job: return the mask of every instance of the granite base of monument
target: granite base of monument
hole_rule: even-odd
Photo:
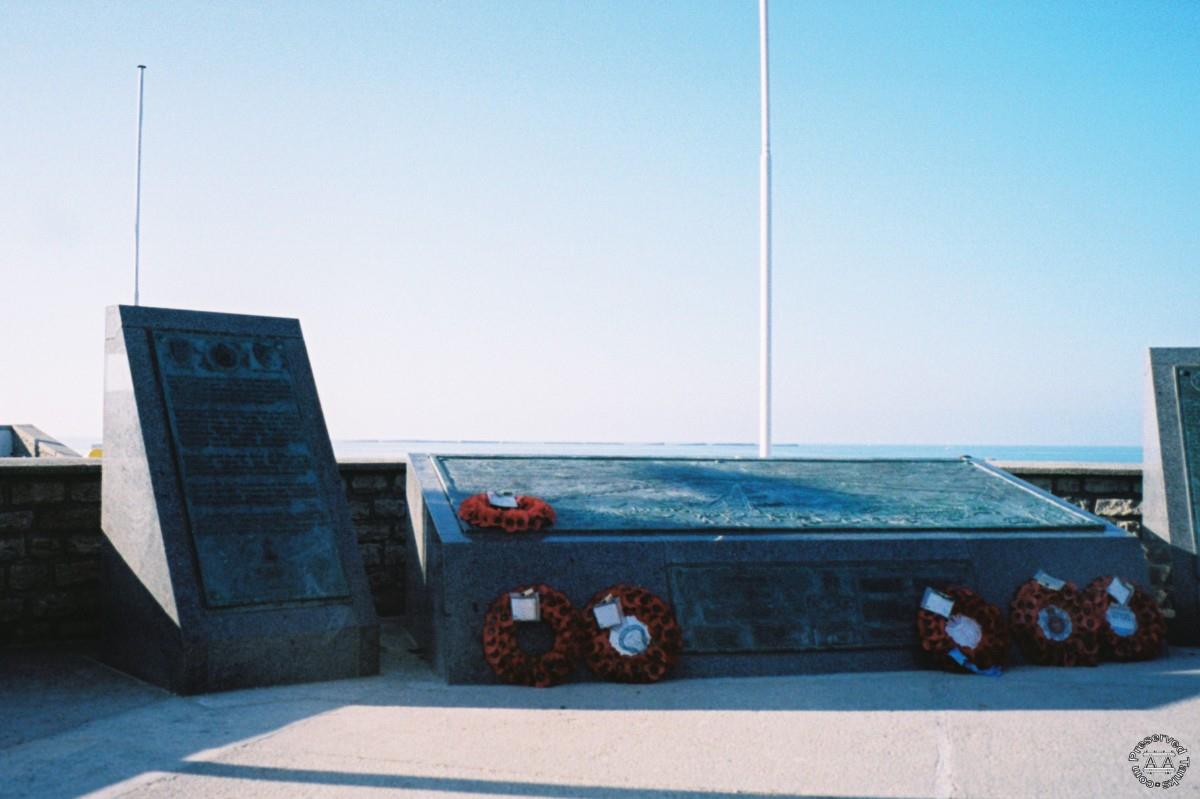
[[[187,694],[263,685],[353,677],[378,673],[378,624],[297,320],[122,306],[108,309],[106,346],[102,526],[105,536],[103,656],[111,665],[174,691]]]
[[[1168,636],[1173,643],[1200,645],[1200,536],[1198,530],[1200,515],[1200,348],[1153,348],[1149,350],[1145,384],[1146,406],[1144,414],[1142,523],[1144,528],[1164,541],[1170,554],[1169,592],[1174,616],[1168,620]]]
[[[485,610],[495,597],[521,584],[543,582],[558,587],[581,606],[594,592],[619,582],[636,583],[671,601],[685,634],[680,676],[743,675],[899,668],[916,666],[915,611],[926,584],[959,583],[973,586],[989,601],[1006,607],[1014,588],[1040,569],[1082,585],[1099,574],[1120,574],[1145,583],[1147,566],[1137,537],[992,467],[969,460],[859,461],[475,457],[415,455],[410,459],[408,499],[412,523],[407,579],[409,626],[442,677],[453,684],[495,681],[483,658],[479,636]],[[500,489],[539,496],[553,504],[559,520],[548,532],[516,534],[470,529],[455,516],[459,502],[474,493]]]

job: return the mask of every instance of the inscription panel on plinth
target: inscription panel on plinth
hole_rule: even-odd
[[[334,521],[321,493],[312,446],[296,400],[296,391],[283,340],[268,337],[209,335],[186,332],[154,332],[153,340],[177,467],[206,605],[213,608],[348,597],[350,593],[336,545]]]
[[[683,631],[685,651],[700,653],[752,653],[910,646],[916,642],[915,610],[926,585],[971,584],[973,573],[969,561],[944,561],[904,562],[902,574],[894,564],[845,563],[753,563],[675,566],[670,569],[671,596]]]
[[[1183,453],[1186,476],[1188,503],[1193,530],[1200,529],[1197,526],[1200,521],[1200,366],[1177,366],[1175,372],[1179,403],[1179,422],[1183,440]]]

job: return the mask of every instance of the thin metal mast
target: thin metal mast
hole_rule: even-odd
[[[140,218],[141,196],[142,148],[144,80],[145,65],[138,65],[137,151],[136,166],[134,245],[135,244],[135,275],[134,306],[140,305]]]
[[[760,172],[760,334],[759,364],[760,380],[758,452],[759,458],[768,458],[771,454],[771,175],[769,97],[768,20],[767,0],[759,0],[760,41],[760,85],[761,107],[760,122],[761,134]]]

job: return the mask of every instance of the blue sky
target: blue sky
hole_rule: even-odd
[[[757,3],[686,2],[127,4],[0,2],[0,187],[0,266],[5,284],[0,422],[32,422],[62,436],[97,435],[101,426],[103,306],[132,299],[132,210],[136,63],[147,63],[142,303],[300,317],[333,437],[753,441],[757,427]],[[1142,361],[1147,345],[1200,345],[1200,6],[1182,3],[774,3],[772,13],[777,441],[815,443],[1138,444]]]

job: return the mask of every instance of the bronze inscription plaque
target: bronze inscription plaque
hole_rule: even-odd
[[[916,642],[915,614],[926,585],[971,584],[972,570],[969,561],[900,561],[887,563],[756,563],[674,566],[669,569],[671,592],[678,619],[683,629],[685,650],[700,653],[796,652],[810,650],[909,647]]]
[[[226,336],[176,332],[154,332],[153,337],[181,487],[199,566],[205,601],[212,608],[347,597],[350,593],[337,551],[331,513],[321,494],[310,438],[312,425],[301,417],[283,340],[266,337]]]

